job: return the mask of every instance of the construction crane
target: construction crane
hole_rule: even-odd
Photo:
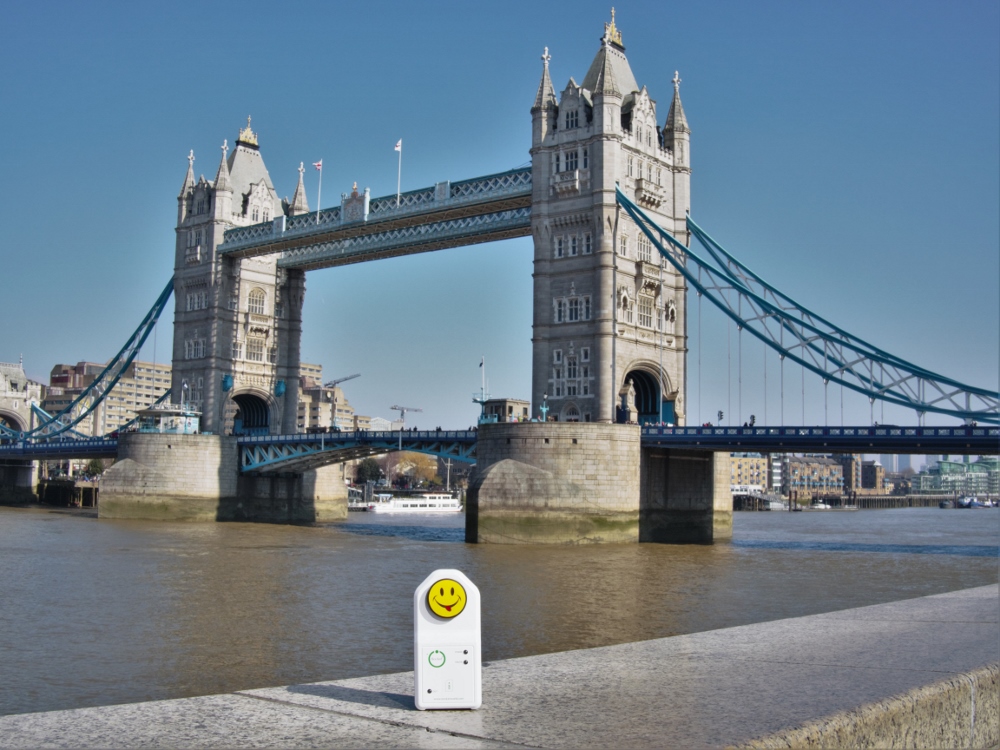
[[[356,373],[329,382],[323,385],[324,388],[333,388],[341,383],[355,378],[360,377],[360,373]]]
[[[405,414],[408,412],[423,412],[422,408],[405,407],[394,405],[389,409],[399,411],[401,415],[401,424],[399,436],[399,449],[402,450],[402,433],[405,426]]]

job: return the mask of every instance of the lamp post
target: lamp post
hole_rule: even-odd
[[[542,415],[542,421],[547,423],[547,415],[549,408],[547,405],[547,393],[543,393],[543,405],[539,408]]]

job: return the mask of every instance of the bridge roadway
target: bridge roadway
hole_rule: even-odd
[[[972,455],[1000,455],[1000,426],[924,427],[881,426],[809,427],[792,426],[780,427],[754,426],[750,427],[643,427],[641,446],[733,452],[805,453],[894,453]],[[475,461],[476,430],[446,431],[407,431],[401,432],[344,432],[284,435],[242,436],[238,438],[241,472],[299,472],[338,462],[400,450],[420,452],[470,463]],[[42,442],[21,441],[0,443],[0,460],[56,460],[66,458],[105,458],[117,456],[117,438],[94,438],[89,440],[58,439]]]

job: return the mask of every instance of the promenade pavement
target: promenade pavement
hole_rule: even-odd
[[[0,748],[264,747],[481,748],[696,747],[804,747],[837,746],[994,747],[1000,740],[1000,589],[994,585],[892,603],[627,644],[499,661],[483,665],[483,708],[477,711],[415,711],[412,672],[192,698],[0,717]]]

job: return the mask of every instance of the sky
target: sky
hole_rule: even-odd
[[[0,334],[0,361],[23,361],[29,377],[46,383],[53,364],[113,357],[172,275],[177,199],[192,148],[196,173],[214,179],[224,138],[231,146],[249,114],[277,193],[292,195],[300,164],[324,159],[323,207],[334,206],[355,181],[377,196],[396,192],[398,138],[403,140],[403,191],[529,165],[530,113],[547,45],[557,92],[573,77],[580,82],[596,52],[611,8],[599,2],[369,3],[40,2],[4,5],[0,50],[0,165],[0,294],[6,311]],[[843,328],[904,359],[974,386],[1000,388],[1000,6],[995,2],[722,2],[618,2],[616,18],[633,72],[666,117],[675,69],[692,135],[692,216],[717,240],[769,282]],[[493,396],[530,398],[532,247],[530,237],[308,273],[301,358],[323,365],[327,379],[362,373],[343,388],[358,413],[393,418],[392,404],[424,409],[407,415],[408,425],[460,428],[475,423],[482,356]],[[689,422],[745,420],[841,424],[841,393],[786,363],[781,397],[778,359],[747,338],[742,345],[717,312],[703,305],[700,337],[696,301],[690,304]],[[915,424],[915,414],[846,393],[843,422]],[[141,357],[164,362],[170,353],[171,321],[166,315]],[[310,207],[316,209],[316,171],[306,173]]]

